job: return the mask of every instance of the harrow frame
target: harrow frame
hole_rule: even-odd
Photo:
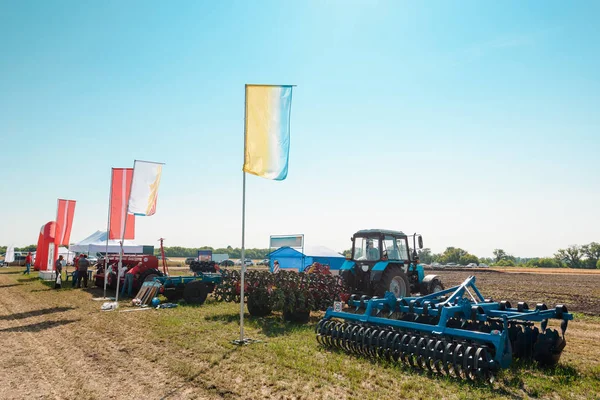
[[[437,339],[444,338],[444,344],[455,341],[463,341],[463,349],[471,344],[467,349],[467,358],[476,359],[475,351],[480,346],[484,346],[493,353],[493,358],[485,361],[485,370],[493,371],[510,366],[513,356],[509,327],[513,325],[531,326],[536,322],[541,322],[541,334],[546,332],[548,319],[561,319],[562,341],[569,322],[573,317],[564,305],[557,305],[554,309],[550,309],[543,303],[538,304],[531,311],[526,303],[520,301],[515,309],[508,301],[495,302],[490,299],[485,299],[475,285],[476,277],[470,276],[460,285],[424,296],[397,298],[388,291],[383,298],[371,298],[353,295],[347,302],[350,307],[354,308],[353,312],[337,311],[330,307],[316,328],[318,341],[322,344],[340,348],[351,352],[390,356],[395,353],[404,351],[417,358],[416,364],[423,365],[422,358],[441,359],[441,354],[433,354],[443,350],[434,345]],[[475,330],[474,326],[488,322],[494,325],[485,332]],[[406,335],[406,333],[425,333],[424,337]],[[341,319],[345,323],[334,325],[332,319]],[[461,324],[472,324],[471,327],[457,326],[457,321]],[[399,339],[399,333],[409,337]],[[428,362],[427,367],[432,371],[432,366]],[[395,320],[394,316],[406,317]],[[452,351],[454,357],[456,362],[456,351]],[[358,340],[360,344],[349,343]],[[478,361],[470,360],[471,365]]]

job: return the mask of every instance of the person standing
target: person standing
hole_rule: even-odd
[[[126,273],[124,283],[120,295],[123,296],[125,292],[125,288],[127,287],[127,294],[130,299],[132,296],[132,291],[133,283],[134,279],[138,277],[142,266],[141,260],[137,265],[130,269]]]
[[[32,261],[32,257],[31,252],[28,252],[28,254],[25,259],[25,263],[26,269],[23,273],[24,274],[30,274],[30,269]]]
[[[62,275],[63,261],[63,257],[64,256],[60,255],[59,256],[55,263],[56,275],[55,285],[54,288],[57,289],[61,288],[62,282]]]
[[[90,265],[89,261],[87,259],[87,255],[83,254],[82,254],[78,263],[78,271],[77,284],[77,288],[81,288],[81,282],[83,279],[84,287],[88,288],[87,287],[88,283],[88,269]]]
[[[74,270],[72,274],[72,287],[75,288],[77,282],[78,276],[78,263],[81,257],[81,255],[77,255],[74,260],[73,262]]]

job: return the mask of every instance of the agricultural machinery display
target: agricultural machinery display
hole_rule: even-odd
[[[128,269],[142,263],[139,273],[134,278],[133,286],[134,290],[139,290],[143,282],[147,281],[151,281],[156,277],[162,276],[165,274],[159,270],[158,261],[158,257],[151,255],[124,255],[122,258],[122,265]],[[107,286],[114,290],[117,286],[117,277],[119,258],[119,254],[108,254],[108,267]],[[95,285],[99,287],[104,287],[105,257],[102,257],[96,265]],[[120,286],[122,286],[125,278],[121,276]]]
[[[244,290],[249,313],[253,316],[265,316],[274,311],[282,311],[285,320],[304,323],[309,319],[310,311],[325,310],[334,301],[340,300],[344,291],[344,287],[340,277],[325,273],[302,273],[280,270],[277,274],[266,271],[251,270],[245,273],[245,285]],[[239,270],[221,270],[222,281],[215,289],[213,295],[217,301],[239,302],[241,285]],[[326,269],[320,268],[314,268],[322,271]]]
[[[349,353],[401,362],[416,368],[460,378],[492,380],[495,372],[510,365],[513,358],[533,360],[542,365],[556,365],[566,344],[564,335],[569,322],[573,317],[562,304],[550,310],[543,302],[532,309],[524,302],[519,302],[515,308],[507,301],[497,302],[484,298],[475,285],[475,277],[469,277],[461,285],[424,296],[399,298],[389,291],[383,298],[353,295],[347,302],[349,309],[342,312],[340,303],[329,309],[316,327],[317,339],[323,346],[339,349]],[[548,328],[549,319],[560,319],[560,333],[555,329]]]
[[[189,265],[194,276],[183,276],[175,277],[165,276],[155,277],[154,280],[162,284],[160,292],[170,301],[173,302],[183,299],[189,304],[193,304],[200,305],[204,303],[209,293],[212,293],[216,285],[222,282],[222,276],[218,271],[219,269],[215,261],[194,261]]]

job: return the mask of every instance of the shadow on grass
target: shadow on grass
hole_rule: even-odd
[[[22,284],[8,284],[6,285],[0,285],[0,288],[6,288],[18,286],[22,286]]]
[[[274,337],[286,335],[301,331],[313,331],[315,326],[319,319],[316,317],[311,317],[308,324],[302,324],[284,321],[281,315],[271,315],[264,317],[255,317],[245,314],[244,319],[246,325],[256,329],[260,329],[263,334],[268,337]],[[206,316],[205,320],[209,321],[230,323],[239,322],[239,314],[221,314],[219,315]]]
[[[0,272],[0,274],[22,274],[22,271],[3,271],[5,272]]]
[[[79,319],[75,320],[66,320],[46,321],[38,323],[22,326],[0,329],[0,332],[38,332],[58,326],[65,325],[80,321]]]
[[[63,312],[72,310],[76,309],[73,307],[51,307],[53,308],[48,308],[35,310],[19,313],[7,315],[0,316],[0,321],[3,320],[23,319],[31,317]]]
[[[21,278],[17,279],[17,282],[30,282],[39,280],[39,278],[37,277],[31,277],[27,278]]]

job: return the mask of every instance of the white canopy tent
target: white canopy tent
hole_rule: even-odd
[[[68,263],[73,261],[76,255],[75,252],[71,251],[70,251],[65,247],[59,247],[58,250],[58,255],[62,255],[66,262]]]
[[[107,246],[106,240],[107,238],[107,231],[96,231],[96,232],[84,239],[78,243],[69,246],[69,250],[74,252],[83,253],[94,254],[98,252],[105,253]],[[123,249],[124,253],[131,254],[139,254],[143,253],[143,245],[138,245],[131,240],[125,240],[124,242]],[[120,253],[120,240],[113,239],[108,241],[108,253]]]

